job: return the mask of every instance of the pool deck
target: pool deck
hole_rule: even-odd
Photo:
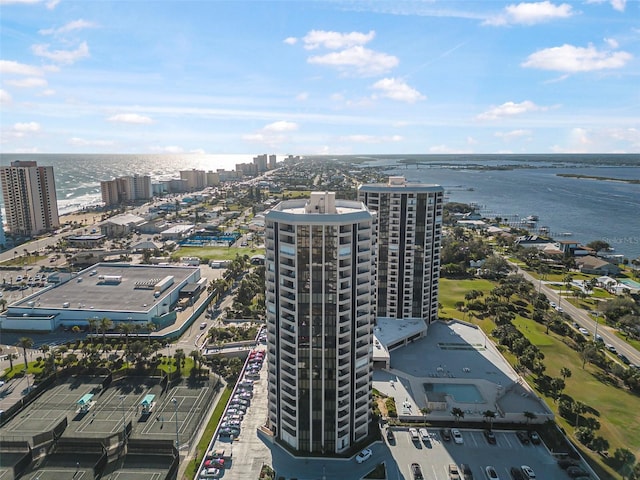
[[[415,420],[424,418],[420,410],[428,406],[432,411],[427,415],[430,420],[449,420],[453,418],[451,412],[452,408],[459,408],[464,412],[466,421],[484,421],[483,412],[490,410],[497,413],[496,422],[526,422],[523,412],[534,412],[539,422],[554,417],[546,405],[512,368],[482,331],[473,325],[458,321],[445,322],[437,321],[430,325],[426,337],[390,352],[390,369],[374,371],[373,385],[378,391],[395,398],[398,415],[401,420]],[[485,402],[463,403],[448,395],[440,396],[444,401],[429,402],[424,389],[424,383],[447,384],[472,384],[477,388]]]

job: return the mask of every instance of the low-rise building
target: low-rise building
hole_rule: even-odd
[[[582,273],[591,274],[611,276],[616,276],[620,274],[620,268],[616,265],[591,255],[587,255],[576,259],[576,264],[578,268]]]

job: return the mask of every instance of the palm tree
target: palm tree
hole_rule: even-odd
[[[195,349],[195,350],[191,351],[189,355],[193,360],[194,362],[194,367],[196,371],[197,374],[199,374],[201,363],[203,358],[202,354],[199,350]]]
[[[488,421],[489,425],[489,430],[493,429],[492,428],[492,423],[494,418],[495,420],[496,416],[496,412],[491,410],[487,410],[482,413],[483,414],[483,418]]]
[[[531,421],[536,419],[537,417],[538,416],[534,413],[529,411],[524,411],[523,414],[526,419],[527,419],[527,423],[528,425]]]
[[[151,334],[157,329],[157,325],[154,322],[150,321],[146,323],[146,328],[148,332],[148,340],[149,346],[151,349]]]
[[[109,318],[105,317],[103,317],[99,322],[99,327],[102,332],[103,342],[103,354],[106,350],[106,331],[111,329],[113,327],[113,323]]]
[[[562,367],[560,370],[560,375],[561,375],[563,379],[570,378],[572,374],[571,370],[570,369],[566,367]]]
[[[451,414],[455,417],[456,423],[462,418],[464,418],[464,411],[461,409],[457,407],[453,407],[451,411]]]
[[[28,369],[27,354],[27,349],[32,347],[34,343],[32,339],[28,337],[21,337],[18,341],[17,346],[21,347],[23,350],[24,361],[25,367],[25,374]]]
[[[91,333],[94,329],[97,335],[98,331],[98,319],[94,317],[95,318],[89,318],[88,320],[89,330]]]
[[[183,349],[176,349],[174,354],[174,358],[176,362],[176,371],[179,377],[180,374],[182,360],[186,358]]]
[[[579,419],[581,414],[586,412],[587,410],[587,405],[580,401],[576,401],[573,405],[573,411],[576,415],[575,426],[576,430],[579,426]]]

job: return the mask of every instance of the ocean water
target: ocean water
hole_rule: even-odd
[[[600,239],[608,241],[617,253],[633,258],[640,257],[640,184],[578,178],[562,177],[557,174],[574,174],[634,180],[640,180],[640,155],[405,155],[376,155],[360,156],[321,157],[352,163],[356,166],[373,166],[382,168],[390,175],[403,175],[410,181],[439,184],[443,186],[450,201],[479,204],[484,214],[516,220],[531,215],[538,215],[538,226],[547,226],[556,238],[576,240],[585,243]],[[0,165],[7,165],[14,160],[35,160],[40,165],[53,165],[60,212],[65,213],[101,203],[99,181],[130,174],[150,174],[153,181],[179,177],[179,171],[194,168],[208,170],[224,169],[233,170],[236,164],[251,162],[255,154],[239,155],[130,155],[0,154]]]

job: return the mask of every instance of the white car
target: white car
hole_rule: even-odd
[[[531,479],[535,479],[536,477],[535,473],[534,472],[530,467],[526,465],[522,465],[521,468],[522,471],[526,477],[526,478]]]
[[[426,442],[426,440],[427,442],[430,438],[429,434],[426,428],[420,428],[419,430],[419,434],[422,440]]]
[[[211,478],[215,478],[219,477],[221,473],[219,469],[213,468],[206,468],[201,471],[200,476],[201,479]]]
[[[485,470],[486,472],[487,477],[491,480],[500,480],[498,475],[494,467],[492,466],[487,466]]]
[[[459,444],[463,444],[463,438],[459,430],[457,429],[452,429],[451,432],[452,438],[453,436],[454,443]]]
[[[583,335],[588,336],[590,335],[589,331],[585,328],[584,327],[580,327],[579,330]]]
[[[420,436],[419,438],[418,430],[415,428],[412,427],[408,430],[412,440],[415,441],[419,441]]]
[[[557,306],[558,305],[554,302],[550,302],[551,309],[552,308],[554,308],[554,310]]]
[[[367,448],[360,452],[356,457],[356,461],[359,465],[369,459],[372,455],[372,450]]]

